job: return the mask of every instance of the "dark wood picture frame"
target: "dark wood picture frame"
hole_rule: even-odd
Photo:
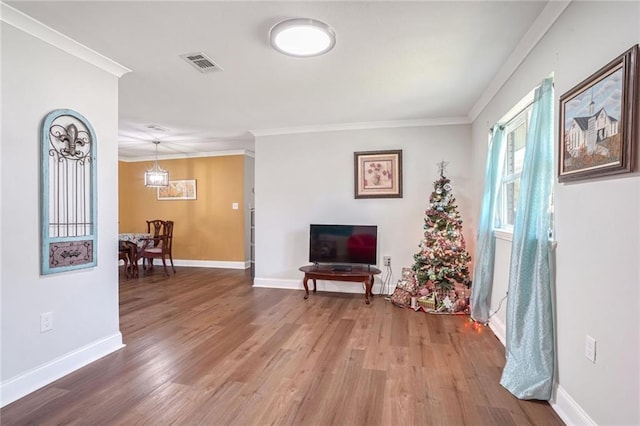
[[[635,165],[635,153],[638,137],[639,111],[639,72],[638,55],[639,48],[636,44],[560,97],[559,103],[558,182],[574,181],[622,173],[633,172]]]
[[[354,153],[354,197],[357,199],[376,198],[402,198],[402,150],[388,150],[384,151],[367,151]]]

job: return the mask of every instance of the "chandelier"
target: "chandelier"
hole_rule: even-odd
[[[169,186],[169,176],[168,172],[160,167],[158,163],[158,149],[159,141],[152,141],[155,145],[155,160],[153,166],[145,172],[145,176],[144,179],[145,183],[145,187],[165,187]]]

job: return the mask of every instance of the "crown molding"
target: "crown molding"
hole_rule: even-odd
[[[445,117],[447,118],[404,120],[365,122],[361,122],[319,125],[295,127],[252,130],[249,131],[256,137],[261,136],[283,135],[290,134],[313,133],[339,131],[377,129],[386,128],[417,127],[439,126],[468,124],[472,123],[468,117]]]
[[[186,153],[172,154],[158,155],[157,160],[167,160],[182,159],[206,157],[229,156],[235,156],[240,155],[255,158],[255,154],[253,151],[245,150],[228,150],[224,151],[200,152]],[[155,161],[156,157],[155,155],[147,156],[133,157],[119,156],[118,161],[127,162],[132,162]]]
[[[0,21],[4,22],[53,46],[62,50],[69,54],[85,61],[119,78],[131,70],[106,57],[95,51],[79,43],[67,36],[49,27],[16,9],[0,1]]]
[[[572,0],[550,0],[529,29],[522,38],[507,60],[502,66],[489,85],[485,90],[469,112],[469,121],[473,122],[496,95],[537,44],[563,12]]]

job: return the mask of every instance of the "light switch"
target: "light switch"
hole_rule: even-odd
[[[239,206],[237,202],[233,202],[235,203],[232,203],[232,209],[234,210],[238,210]]]
[[[585,347],[585,356],[593,363],[597,362],[596,361],[596,340],[592,337],[588,335],[586,336]]]

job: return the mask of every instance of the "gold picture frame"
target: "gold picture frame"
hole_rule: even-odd
[[[403,198],[402,177],[402,150],[387,150],[385,151],[376,151],[354,152],[354,195],[356,199],[377,198]]]

